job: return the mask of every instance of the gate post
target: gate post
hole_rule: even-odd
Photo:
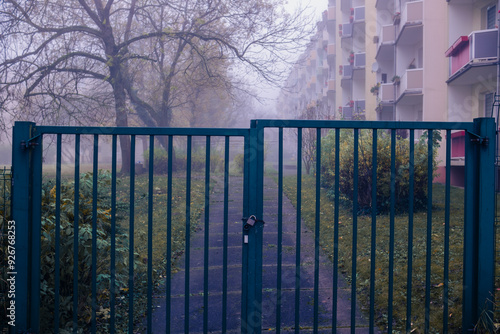
[[[466,222],[464,228],[464,288],[463,311],[463,329],[464,333],[473,328],[484,312],[493,311],[495,248],[495,231],[494,227],[495,215],[495,155],[496,137],[495,120],[491,118],[476,118],[474,122],[474,133],[469,133],[466,137],[470,142],[465,144],[470,147],[469,154],[466,158]]]
[[[31,211],[30,207],[32,191],[31,190],[31,166],[32,156],[28,140],[32,138],[33,128],[36,123],[28,122],[16,122],[13,129],[12,156],[12,218],[14,223],[15,243],[9,250],[15,255],[15,268],[9,268],[8,277],[14,284],[15,288],[14,305],[14,323],[10,323],[15,332],[27,332],[30,328],[30,278],[30,255],[31,251],[30,226],[30,221]],[[12,298],[9,302],[10,307],[12,304]]]
[[[13,129],[12,166],[12,221],[15,228],[15,241],[11,249],[15,254],[15,268],[8,267],[8,276],[15,284],[14,304],[15,308],[15,326],[10,329],[18,333],[39,333],[40,271],[40,262],[41,186],[42,164],[42,149],[34,149],[41,144],[41,137],[34,137],[36,124],[32,122],[16,122]],[[11,299],[8,306],[13,305]],[[34,189],[39,190],[34,193]]]
[[[263,210],[264,133],[264,129],[257,126],[257,121],[252,121],[248,140],[245,144],[244,195],[245,208],[244,213],[245,217],[243,222],[251,216],[255,216],[255,224],[251,227],[246,226],[243,232],[242,307],[241,332],[249,334],[252,333],[260,333],[262,326],[262,257],[263,235],[263,224],[262,220]]]

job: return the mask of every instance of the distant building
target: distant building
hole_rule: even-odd
[[[282,91],[279,108],[286,118],[298,117],[310,104],[318,105],[320,119],[344,119],[414,121],[470,121],[476,117],[490,116],[497,90],[498,34],[498,0],[330,0],[308,48],[294,68],[289,78],[290,91]],[[452,134],[452,179],[463,179],[464,135],[461,131]],[[444,141],[439,155],[444,158]]]

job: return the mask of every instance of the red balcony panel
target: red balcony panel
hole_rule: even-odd
[[[452,133],[451,136],[451,157],[453,158],[457,158],[464,157],[465,155],[465,131],[457,131],[459,132]]]

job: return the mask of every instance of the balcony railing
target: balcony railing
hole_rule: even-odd
[[[395,100],[394,91],[394,85],[391,83],[387,83],[385,84],[381,84],[379,94],[381,101],[388,102],[393,101]]]
[[[351,120],[353,115],[353,107],[343,107],[342,110],[342,117],[347,120]]]
[[[328,83],[328,92],[335,92],[336,88],[336,83],[335,79],[329,79],[327,85]]]
[[[392,25],[387,25],[383,26],[380,33],[379,44],[390,44],[395,42],[396,35],[394,25],[390,24]]]
[[[355,100],[354,103],[354,113],[359,114],[364,114],[366,109],[365,104],[365,100]]]
[[[343,65],[342,78],[343,79],[352,79],[353,70],[353,66],[351,65]]]
[[[344,38],[352,37],[353,29],[353,24],[351,23],[344,23],[346,24],[342,24],[342,35],[340,35]]]
[[[423,87],[423,69],[408,69],[401,78],[400,83],[400,95],[406,92],[415,92],[422,91]]]
[[[450,76],[451,76],[470,63],[485,64],[489,64],[497,60],[498,33],[498,29],[489,29],[491,30],[474,31],[469,36],[460,36],[446,52],[446,56],[450,58]]]
[[[366,65],[366,54],[364,53],[358,53],[354,54],[354,67],[358,68],[367,66]]]
[[[422,22],[423,18],[423,1],[414,1],[412,2],[407,2],[404,10],[401,17],[401,26],[402,28],[405,24],[410,23]]]
[[[365,8],[364,6],[362,7],[355,7],[354,10],[353,16],[354,22],[360,22],[365,20]]]
[[[327,55],[330,56],[335,56],[336,52],[336,45],[334,44],[329,44],[327,48]]]

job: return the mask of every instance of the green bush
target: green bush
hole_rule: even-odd
[[[168,171],[168,154],[162,147],[155,147],[154,154],[154,171],[158,174],[166,174]],[[202,148],[203,149],[197,149],[192,152],[191,159],[191,170],[199,172],[204,171],[206,164],[206,150]],[[210,168],[211,172],[222,172],[224,167],[224,158],[222,153],[217,150],[211,150],[210,159]],[[187,155],[185,151],[177,149],[175,152],[175,159],[172,167],[174,171],[181,171],[186,169],[187,163]],[[149,163],[149,150],[146,150],[143,155],[147,166]]]
[[[235,165],[237,169],[240,173],[243,173],[244,169],[244,155],[242,152],[241,154],[237,154],[233,159]]]
[[[92,310],[92,271],[93,177],[92,173],[81,174],[79,197],[78,238],[78,307],[79,327],[87,328],[91,320]],[[55,280],[56,196],[56,187],[53,181],[42,184],[41,259],[41,303],[40,314],[42,332],[52,332],[54,322]],[[60,202],[60,260],[60,327],[70,329],[72,325],[73,307],[73,263],[74,241],[74,182],[65,182],[61,185]],[[97,290],[96,299],[99,306],[97,311],[98,321],[106,321],[106,315],[109,310],[111,243],[111,216],[110,195],[111,177],[109,172],[100,171],[98,178],[98,201],[96,230],[97,236]],[[127,285],[128,252],[127,235],[116,224],[116,267],[115,290],[116,294]]]
[[[391,179],[391,135],[383,131],[379,131],[377,142],[377,195],[376,204],[378,213],[383,213],[390,210]],[[358,203],[360,212],[366,212],[372,208],[372,131],[359,130],[358,179]],[[354,130],[340,130],[339,175],[340,202],[352,204],[353,200],[354,156]],[[396,172],[395,187],[395,208],[397,212],[403,212],[408,210],[409,198],[409,157],[410,149],[408,140],[397,135],[395,163]],[[427,204],[428,156],[427,134],[426,133],[415,143],[414,156],[414,209],[419,210],[425,208]],[[328,191],[329,195],[333,199],[335,182],[335,132],[331,131],[323,140],[322,159],[322,184]],[[434,132],[434,150],[433,175],[437,167],[437,150],[441,138],[439,132]]]

